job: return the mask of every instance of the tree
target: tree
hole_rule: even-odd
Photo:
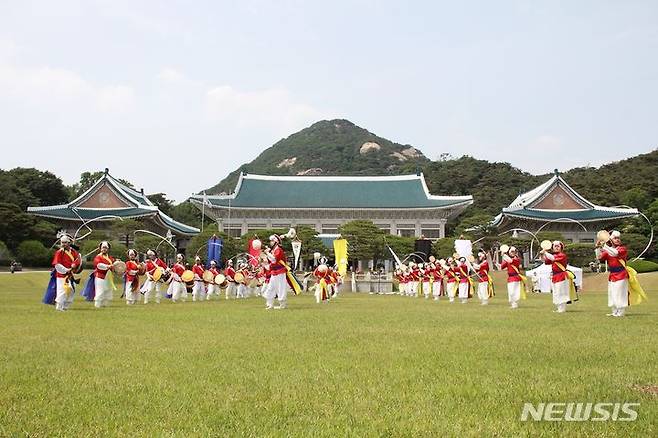
[[[29,235],[30,239],[37,240],[41,242],[46,246],[50,246],[56,239],[57,232],[59,227],[52,223],[45,220],[36,219],[31,227],[30,226]]]
[[[415,238],[411,237],[406,237],[391,235],[385,235],[385,242],[401,260],[414,251],[415,242]],[[383,258],[386,259],[392,259],[393,257],[388,249],[384,247]]]
[[[160,211],[168,215],[169,215],[173,207],[173,204],[171,200],[167,199],[165,193],[158,193],[147,196],[150,201],[160,209]]]
[[[125,246],[129,245],[129,241],[136,230],[144,228],[141,221],[133,219],[125,219],[113,222],[110,227],[111,233],[113,237],[119,241],[122,241]]]
[[[205,261],[207,254],[207,248],[203,246],[206,245],[209,239],[214,235],[222,239],[222,245],[221,256],[222,260],[221,265],[224,266],[224,261],[234,257],[240,253],[245,252],[245,248],[242,244],[242,240],[230,237],[225,233],[219,232],[216,223],[213,223],[207,227],[200,233],[192,238],[189,243],[186,250],[188,258],[193,258],[198,253],[201,258]]]
[[[30,229],[34,222],[34,218],[23,212],[16,204],[0,203],[0,240],[4,241],[11,250],[16,249],[20,242],[27,238],[30,233]]]
[[[9,250],[7,246],[4,242],[0,241],[0,264],[5,264],[12,258],[12,254]]]
[[[175,220],[182,223],[199,228],[201,228],[201,211],[189,202],[185,201],[172,207],[171,208],[168,214]],[[213,221],[207,217],[205,219],[205,225],[210,225]]]
[[[90,172],[86,171],[88,172],[83,172],[80,176],[80,181],[77,183],[69,187],[69,194],[70,200],[74,199],[81,195],[89,189],[104,175],[104,171],[98,171]],[[129,188],[134,188],[133,184],[127,180],[121,179],[117,180]]]
[[[384,240],[385,232],[376,226],[373,222],[365,220],[356,220],[345,223],[339,227],[339,233],[348,241],[348,252],[352,261],[363,260],[372,260],[376,263],[382,257],[384,248]]]
[[[16,181],[17,185],[28,190],[37,201],[37,205],[41,206],[46,205],[56,205],[66,203],[68,199],[68,192],[66,187],[60,178],[48,171],[44,172],[38,170],[34,168],[15,168],[8,172]],[[28,207],[24,206],[19,204],[20,207]]]
[[[41,242],[33,240],[27,240],[22,242],[18,246],[16,253],[20,262],[29,266],[48,266],[52,259],[53,251],[45,247]]]
[[[627,205],[631,207],[643,210],[647,208],[651,201],[650,195],[643,189],[639,187],[634,187],[621,193],[620,199],[623,205]]]

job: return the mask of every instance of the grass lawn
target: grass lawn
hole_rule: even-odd
[[[518,310],[509,310],[502,278],[497,277],[497,297],[486,308],[473,301],[465,305],[396,296],[346,294],[327,305],[316,305],[310,295],[290,298],[287,311],[266,311],[260,298],[232,301],[174,304],[168,302],[130,307],[116,297],[110,308],[99,310],[78,298],[69,312],[58,312],[40,302],[48,273],[0,274],[0,436],[96,436],[100,435],[145,436],[513,436],[525,435],[614,436],[658,436],[658,396],[636,389],[658,384],[658,274],[640,275],[651,300],[628,310],[626,318],[608,318],[605,276],[588,276],[580,302],[561,315],[552,313],[551,296],[530,295]],[[639,416],[636,422],[520,422],[523,402],[640,402]]]

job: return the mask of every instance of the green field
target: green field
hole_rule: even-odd
[[[427,436],[503,436],[536,435],[603,436],[658,436],[658,395],[639,389],[658,385],[658,274],[640,275],[651,300],[628,310],[626,318],[606,318],[605,276],[587,277],[586,291],[567,314],[553,314],[550,296],[530,295],[517,311],[508,308],[502,282],[498,286],[498,295],[489,306],[440,303],[411,298],[348,293],[327,305],[316,305],[310,295],[290,298],[288,310],[265,311],[261,298],[195,303],[127,306],[116,297],[110,308],[98,310],[78,297],[71,311],[59,312],[39,302],[48,277],[45,273],[0,274],[0,435],[5,436]],[[523,402],[640,402],[639,416],[636,422],[520,422]]]

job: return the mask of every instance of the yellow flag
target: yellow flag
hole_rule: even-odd
[[[334,240],[333,244],[336,263],[338,266],[338,273],[343,277],[347,274],[348,256],[347,242],[344,238]]]

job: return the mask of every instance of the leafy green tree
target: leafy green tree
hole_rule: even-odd
[[[144,227],[143,223],[139,220],[131,219],[125,219],[123,220],[118,220],[113,222],[110,227],[110,233],[115,240],[123,242],[124,246],[128,246],[130,242],[133,239],[135,230],[143,229]]]
[[[33,218],[21,210],[18,205],[6,203],[0,203],[0,240],[4,241],[8,246],[12,250],[17,248],[20,242],[29,237],[30,233],[30,229],[34,222]]]
[[[385,232],[376,226],[373,222],[365,220],[354,220],[346,223],[340,226],[338,232],[348,241],[348,251],[350,255],[349,259],[354,263],[358,260],[373,260],[376,264],[384,255],[384,240]]]
[[[406,256],[414,251],[415,242],[415,238],[411,237],[406,237],[390,235],[385,235],[385,242],[394,252],[402,261]],[[388,249],[389,248],[384,247],[382,259],[393,259],[393,257]]]
[[[165,213],[170,215],[173,219],[182,223],[199,228],[201,228],[201,211],[189,202],[186,201],[171,207],[169,213]],[[204,225],[207,226],[211,224],[212,220],[206,215]]]
[[[12,253],[4,242],[0,241],[0,264],[6,264],[10,261],[12,257]]]
[[[642,210],[646,209],[652,200],[648,192],[642,188],[638,187],[634,187],[624,191],[620,195],[621,204],[625,205]]]
[[[241,240],[230,237],[225,233],[219,232],[215,223],[213,223],[196,236],[191,239],[187,247],[186,252],[188,258],[192,260],[197,253],[206,263],[207,247],[205,246],[210,238],[214,235],[222,239],[222,249],[221,253],[222,261],[222,266],[224,266],[224,261],[235,256],[239,253],[246,252]]]
[[[165,193],[156,193],[147,196],[150,201],[156,206],[158,207],[160,211],[170,216],[171,211],[173,208],[173,204],[171,200],[167,199]]]
[[[34,240],[27,240],[20,243],[16,251],[16,254],[20,262],[27,266],[40,267],[49,265],[52,259],[53,251],[45,247],[41,242]]]
[[[81,173],[79,182],[69,187],[69,200],[72,200],[76,198],[81,195],[93,186],[103,175],[105,171],[96,171],[90,172],[89,171]],[[132,183],[126,180],[118,178],[118,181],[127,186],[134,189],[134,187]]]
[[[36,219],[34,223],[30,228],[29,236],[31,240],[32,239],[41,241],[45,246],[51,246],[56,239],[57,232],[60,228],[58,226],[52,223],[45,220]]]

